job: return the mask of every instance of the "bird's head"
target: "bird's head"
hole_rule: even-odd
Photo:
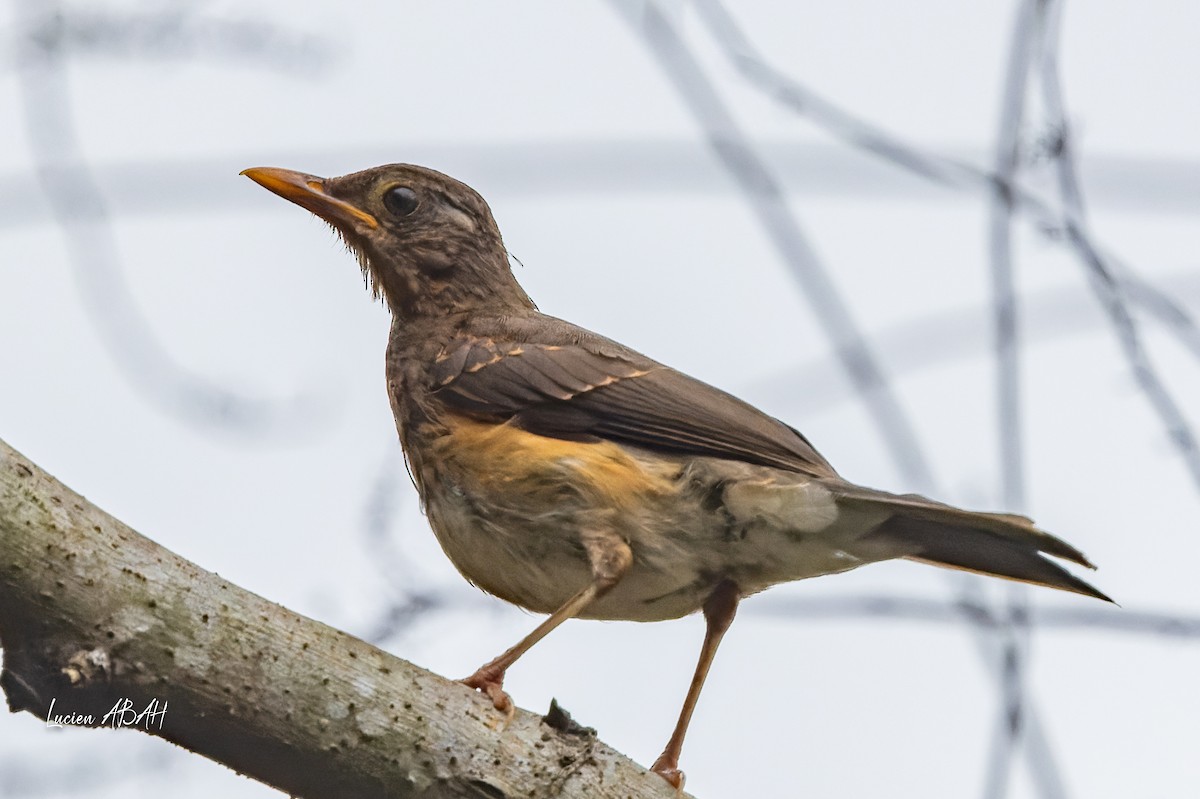
[[[433,169],[394,163],[335,178],[323,178],[283,169],[263,167],[248,169],[242,173],[271,191],[303,207],[329,223],[357,256],[365,278],[375,295],[383,298],[397,317],[405,320],[484,310],[510,312],[534,306],[512,274],[499,229],[484,199],[470,187]]]

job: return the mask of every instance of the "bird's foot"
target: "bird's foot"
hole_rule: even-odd
[[[489,665],[480,668],[472,675],[459,681],[469,687],[480,691],[490,698],[496,710],[504,713],[504,720],[500,729],[506,729],[515,716],[515,706],[509,696],[502,688],[503,680],[505,675],[504,671],[493,668]]]
[[[679,769],[677,757],[670,757],[665,753],[655,761],[650,770],[661,776],[676,789],[677,794],[682,794],[683,786],[686,778],[684,772]]]

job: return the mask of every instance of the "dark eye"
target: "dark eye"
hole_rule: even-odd
[[[404,186],[396,186],[387,190],[383,197],[383,202],[386,208],[393,214],[400,217],[409,215],[415,211],[419,204],[419,199],[413,190]]]

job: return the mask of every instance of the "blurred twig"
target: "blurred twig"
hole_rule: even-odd
[[[885,160],[942,185],[1005,193],[1009,202],[1045,230],[1062,230],[1090,273],[1094,288],[1112,318],[1134,377],[1153,405],[1195,481],[1200,487],[1200,456],[1192,431],[1142,349],[1133,319],[1123,305],[1125,299],[1136,302],[1147,312],[1157,316],[1196,358],[1200,358],[1200,329],[1186,308],[1104,252],[1088,232],[1083,204],[1073,202],[1070,186],[1078,186],[1074,164],[1062,166],[1071,157],[1061,151],[1056,158],[1062,203],[1057,207],[1008,176],[919,148],[825,100],[763,59],[719,0],[692,0],[719,46],[743,78],[777,102],[815,122],[830,133]],[[1056,127],[1067,137],[1066,118],[1051,107],[1060,91],[1043,92],[1050,116],[1061,121]],[[1141,283],[1140,293],[1123,295],[1117,287],[1117,270],[1126,272],[1126,280]],[[1057,56],[1050,50],[1042,65],[1057,74]],[[1043,81],[1043,85],[1057,89],[1057,77]]]
[[[969,623],[975,627],[997,630],[1008,622],[991,604],[962,599],[950,601],[893,594],[850,594],[822,597],[768,595],[745,604],[741,614],[809,620],[895,619],[929,623],[956,624]],[[1107,634],[1120,634],[1200,642],[1200,616],[1194,616],[1106,607],[1071,605],[1035,605],[1026,609],[1026,622],[1031,627],[1077,632],[1095,631]]]
[[[1135,379],[1164,426],[1171,442],[1180,454],[1196,486],[1200,490],[1200,447],[1190,423],[1163,380],[1142,343],[1138,326],[1127,306],[1121,284],[1107,261],[1097,249],[1089,232],[1083,192],[1077,175],[1074,137],[1067,115],[1060,81],[1057,43],[1061,26],[1061,4],[1053,3],[1047,26],[1048,45],[1042,48],[1040,70],[1042,97],[1049,123],[1057,138],[1055,165],[1060,199],[1064,209],[1064,222],[1068,240],[1088,268],[1089,284],[1109,318]],[[1161,303],[1167,299],[1159,295],[1155,301]],[[1187,314],[1178,309],[1182,318]]]
[[[667,196],[673,199],[689,194],[727,195],[730,182],[704,143],[685,137],[588,139],[532,138],[512,141],[478,138],[450,142],[405,140],[404,153],[415,162],[449,165],[483,185],[503,186],[509,200],[582,197],[594,198],[605,194]],[[239,182],[211,181],[214,174],[230,175],[262,156],[251,149],[241,154],[186,153],[150,158],[92,159],[92,169],[121,216],[219,215],[244,209],[273,207]],[[907,204],[943,200],[946,186],[914,172],[894,169],[888,160],[868,158],[837,141],[754,138],[756,149],[768,161],[787,196],[901,201]],[[1091,203],[1172,214],[1189,214],[1200,191],[1200,162],[1138,154],[1134,156],[1090,154],[1085,174],[1097,188],[1088,191]],[[0,229],[29,227],[47,221],[46,209],[29,199],[37,190],[36,176],[28,170],[0,170]],[[395,144],[382,140],[375,144],[344,145],[331,149],[289,149],[274,156],[281,162],[296,164],[370,164],[396,158]],[[1135,301],[1155,318],[1178,329],[1174,333],[1200,357],[1200,331],[1168,291],[1151,300],[1149,295]],[[1063,240],[1060,224],[1036,222],[1056,244]],[[1118,260],[1108,253],[1109,262],[1126,282],[1137,280]],[[990,183],[979,183],[981,193],[991,192]],[[955,189],[974,190],[974,183]]]
[[[647,41],[663,72],[671,79],[700,124],[712,148],[746,193],[747,198],[805,293],[818,319],[834,341],[834,348],[867,406],[902,474],[920,489],[927,491],[933,486],[933,476],[921,452],[920,444],[900,404],[894,398],[863,337],[857,331],[845,305],[826,276],[785,203],[782,193],[767,167],[752,148],[677,32],[655,2],[648,2],[635,7],[613,4]],[[1033,709],[1028,707],[1025,720],[1033,733],[1025,739],[1029,747],[1040,749],[1030,758],[1033,769],[1046,773],[1039,780],[1049,787],[1057,782],[1053,761]],[[955,581],[964,598],[978,597],[978,586],[971,582]],[[1018,684],[1000,674],[997,684],[1002,692]],[[987,641],[975,636],[989,662]],[[1027,701],[1020,696],[1008,705],[1026,707]]]
[[[289,30],[272,21],[237,19],[207,15],[186,3],[152,9],[123,10],[118,8],[77,5],[47,16],[45,25],[28,33],[49,35],[45,41],[72,56],[114,57],[120,59],[185,59],[191,61],[210,59],[223,63],[238,61],[289,73],[314,74],[327,67],[334,59],[334,51],[323,38],[298,31]],[[15,58],[0,58],[0,63],[20,64],[23,47],[18,41],[14,48]],[[54,12],[53,6],[47,2],[42,8]]]
[[[780,185],[701,70],[689,49],[654,2],[637,5],[615,2],[611,5],[646,41],[651,52],[697,120],[711,148],[740,188],[829,338],[839,360],[865,404],[900,474],[917,490],[928,491],[933,484],[933,476],[914,429],[877,358],[793,214],[789,210]]]
[[[789,591],[770,591],[745,602],[739,609],[739,617],[785,618],[800,621],[898,620],[929,624],[964,625],[988,631],[1001,629],[1008,621],[1005,617],[1006,609],[990,602],[968,597],[941,598],[890,593],[841,593],[821,596]],[[1153,611],[1141,611],[1106,605],[1097,607],[1073,601],[1049,604],[1031,603],[1025,611],[1025,623],[1036,629],[1052,629],[1068,633],[1089,633],[1163,639],[1200,644],[1200,615]],[[512,607],[459,581],[444,588],[432,588],[426,592],[439,610],[486,612]]]
[[[1042,31],[1045,6],[1041,0],[1020,0],[1010,39],[1009,58],[1001,100],[995,150],[995,179],[990,203],[989,254],[992,288],[993,328],[996,371],[996,423],[1001,480],[1001,496],[1005,511],[1025,512],[1025,485],[1020,387],[1017,290],[1015,284],[1012,233],[1015,208],[1011,187],[1016,183],[1022,158],[1021,134],[1030,68]],[[1027,621],[1028,600],[1022,586],[1008,590],[1002,640],[1000,692],[1000,718],[993,736],[984,781],[985,799],[1003,799],[1007,794],[1014,757],[1025,726],[1025,655],[1030,640]],[[1031,762],[1031,771],[1043,796],[1062,796],[1062,779],[1051,756]]]
[[[403,506],[402,488],[405,479],[399,442],[389,438],[389,446],[368,492],[363,511],[364,547],[372,564],[388,588],[389,598],[382,605],[374,622],[368,626],[364,638],[374,644],[380,645],[397,637],[428,613],[444,609],[444,602],[440,594],[421,581],[413,562],[400,548],[393,525]]]
[[[24,106],[20,121],[25,127],[40,185],[62,235],[83,304],[98,335],[126,379],[159,406],[188,422],[256,438],[314,425],[319,405],[316,397],[299,396],[286,404],[245,396],[192,373],[174,360],[136,304],[123,277],[119,249],[105,198],[80,145],[73,113],[67,71],[69,18],[52,3],[39,0],[16,1],[17,80]]]
[[[990,344],[979,328],[979,321],[988,310],[981,305],[968,305],[960,308],[926,314],[880,327],[875,331],[876,350],[889,365],[892,375],[910,377],[915,373],[953,362],[978,357]],[[832,357],[824,356],[773,371],[749,383],[748,393],[788,403],[808,413],[830,408],[853,397],[852,389],[841,379],[840,366]],[[1072,286],[1025,291],[1022,296],[1022,340],[1026,346],[1058,340],[1108,324],[1107,318],[1098,312],[1093,301]],[[1200,271],[1182,271],[1163,277],[1163,281],[1174,296],[1200,303]],[[1123,290],[1132,295],[1140,290],[1140,284],[1122,279]]]

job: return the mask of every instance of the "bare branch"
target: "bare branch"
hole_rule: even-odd
[[[490,701],[465,687],[420,669],[355,638],[270,603],[161,548],[86,501],[0,441],[0,642],[5,654],[0,682],[11,709],[82,726],[136,726],[298,797],[626,797],[677,796],[668,784],[589,736],[551,727],[541,717],[522,711],[505,731]],[[132,719],[129,712],[111,713],[126,700],[136,714],[152,707],[157,715]]]

